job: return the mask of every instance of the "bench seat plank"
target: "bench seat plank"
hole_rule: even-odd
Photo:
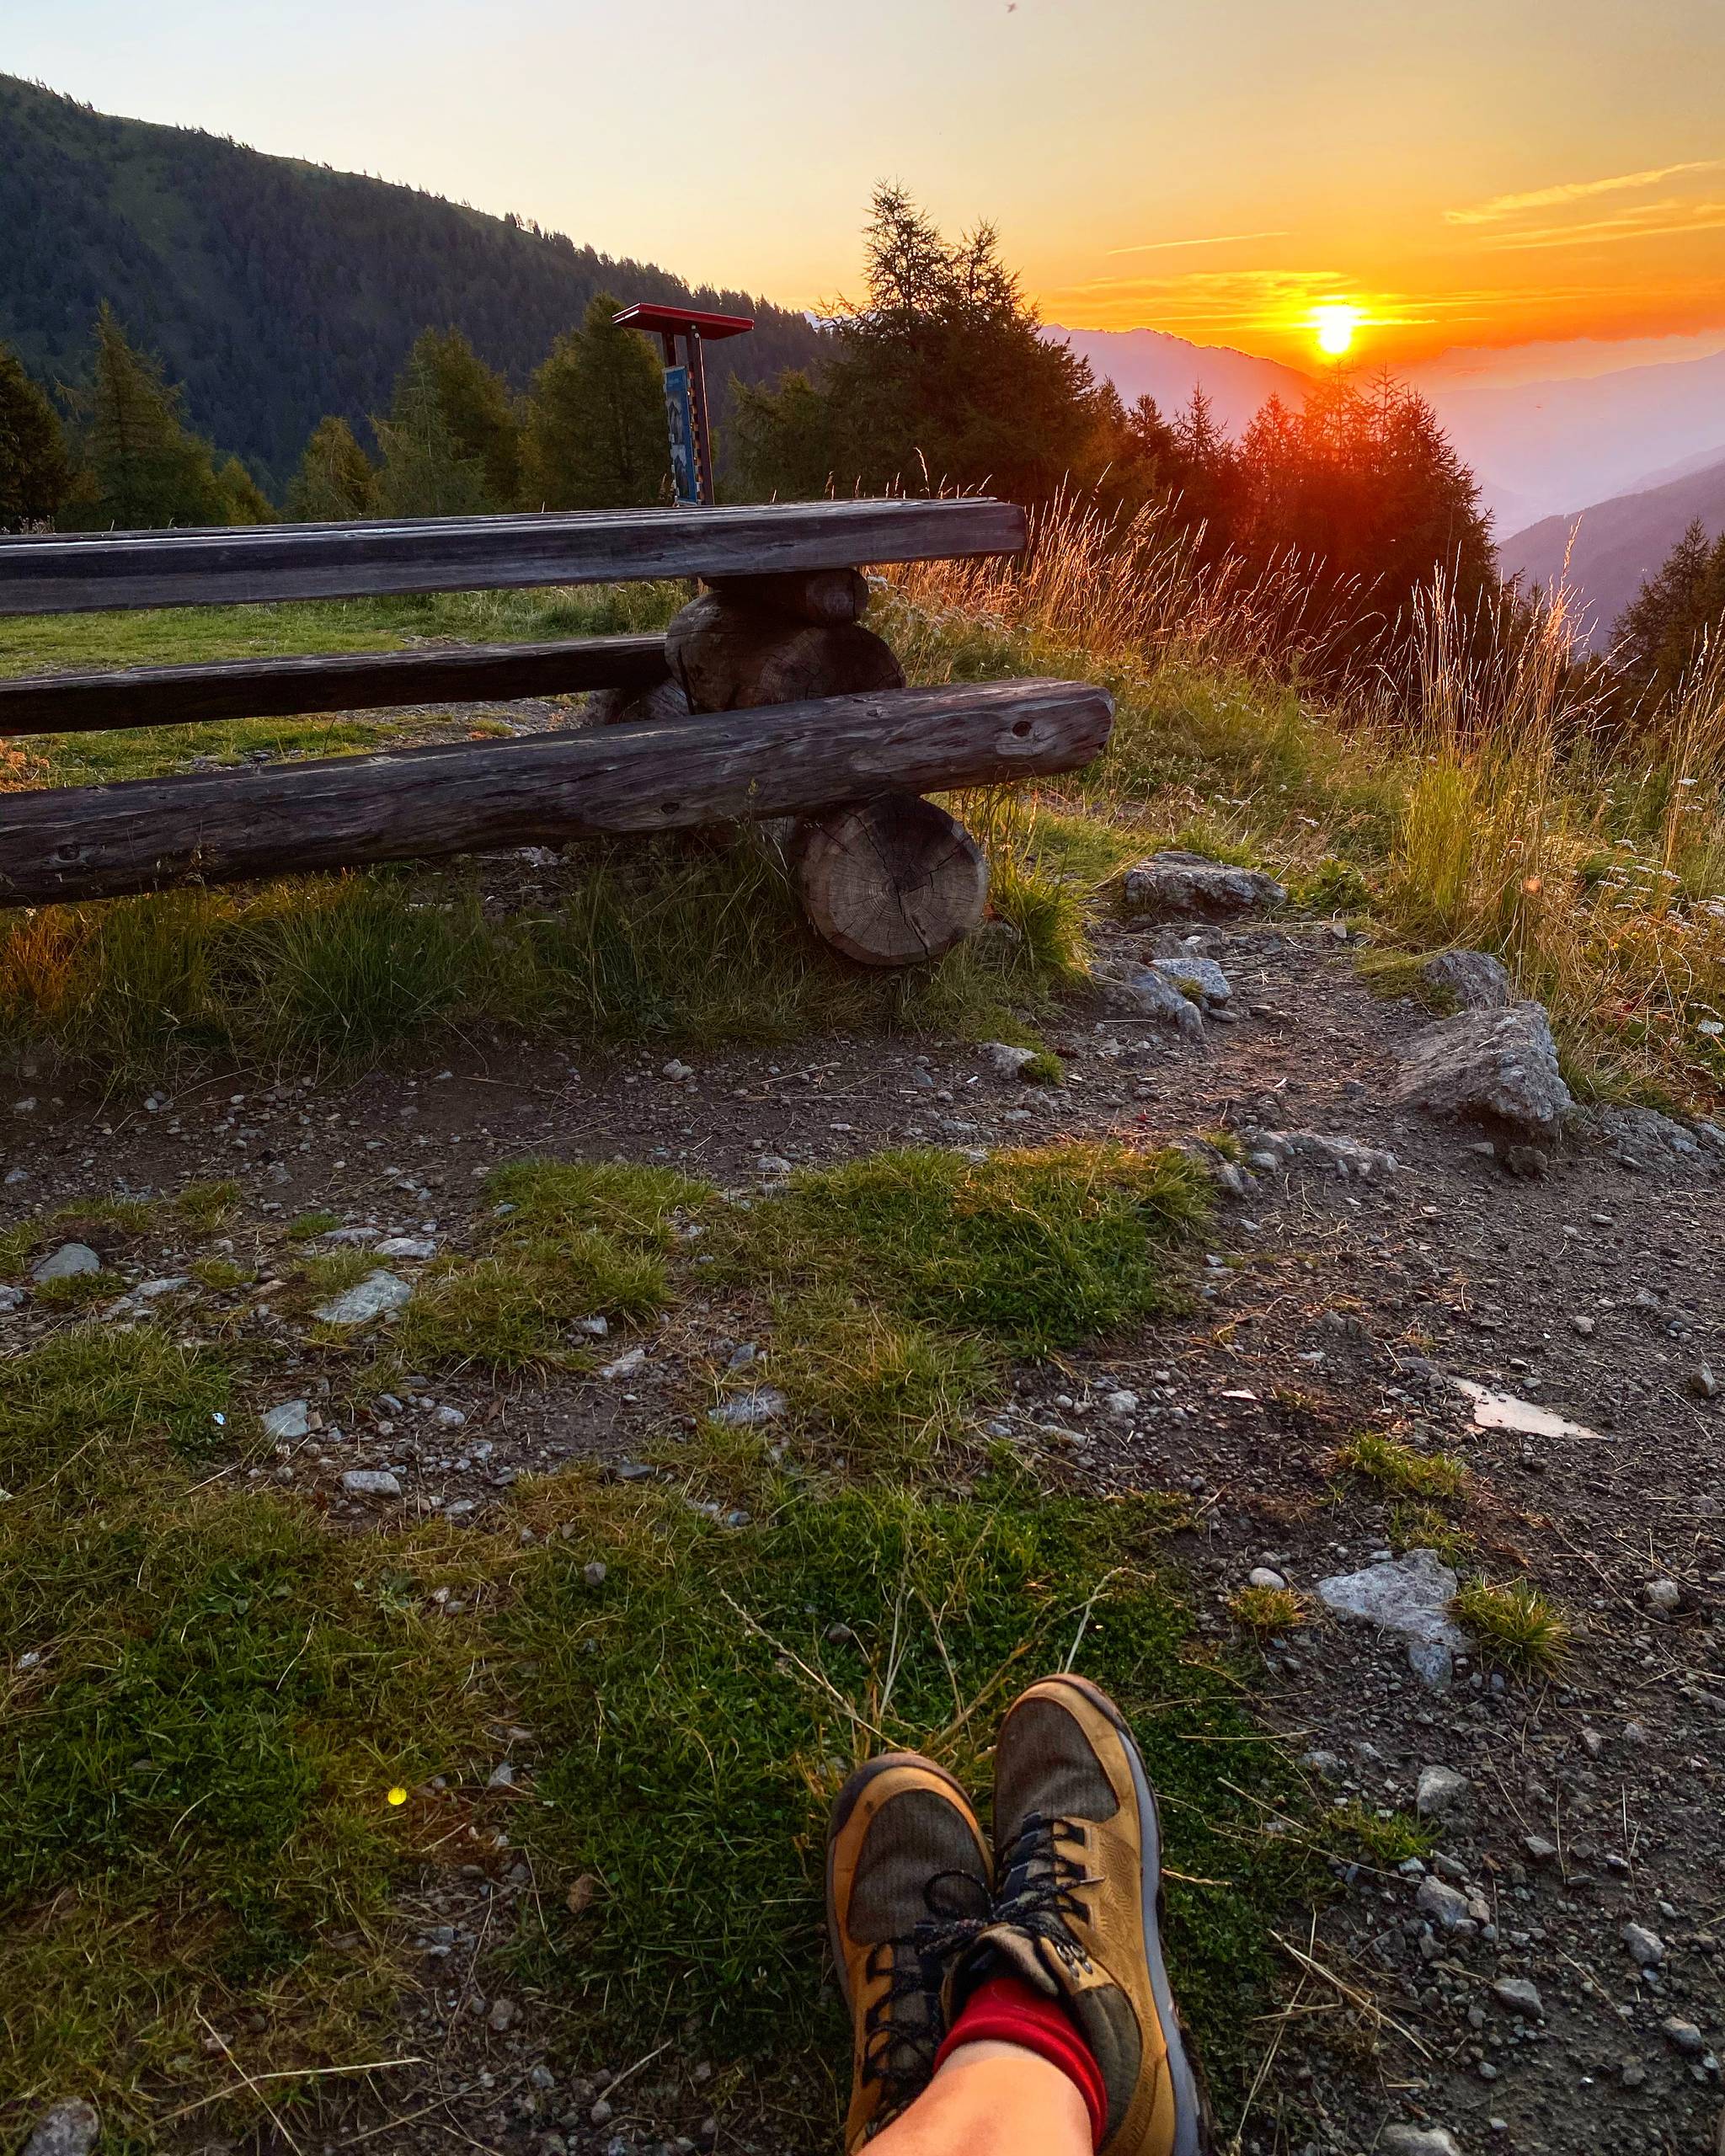
[[[0,545],[0,616],[167,606],[232,604],[692,577],[740,577],[926,559],[1017,553],[1025,547],[1025,513],[1017,506],[983,497],[947,499],[868,499],[800,504],[566,513],[322,526],[268,526],[166,533],[33,537]]]
[[[0,904],[39,903],[532,844],[814,813],[895,790],[922,792],[1071,770],[1090,761],[1106,744],[1114,712],[1108,693],[1087,683],[1026,680],[907,689],[484,744],[441,744],[365,755],[207,771],[92,787],[0,793]]]
[[[0,680],[0,737],[72,732],[464,702],[503,701],[608,687],[649,689],[668,676],[664,640],[661,637],[614,637],[534,643],[440,648],[388,654],[319,654]]]

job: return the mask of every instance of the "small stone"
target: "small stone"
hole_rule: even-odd
[[[8,1313],[18,1309],[25,1299],[25,1291],[20,1288],[10,1285],[0,1285],[0,1314]]]
[[[638,1373],[648,1359],[645,1348],[637,1347],[626,1351],[623,1354],[601,1368],[597,1374],[602,1379],[613,1381],[628,1378]]]
[[[1450,2131],[1441,2127],[1419,2127],[1397,2121],[1386,2126],[1376,2144],[1379,2156],[1461,2156],[1461,2151]]]
[[[1285,1589],[1288,1582],[1279,1572],[1264,1566],[1258,1566],[1248,1573],[1247,1584],[1254,1588],[1274,1590]]]
[[[428,1260],[436,1256],[437,1244],[429,1237],[395,1236],[381,1241],[375,1245],[375,1255],[387,1258],[414,1261]]]
[[[693,1068],[676,1059],[671,1059],[662,1066],[662,1075],[676,1082],[685,1081],[693,1077],[695,1074]]]
[[[494,1767],[488,1778],[487,1786],[492,1788],[513,1788],[516,1779],[514,1767],[509,1761],[504,1761]]]
[[[346,1470],[341,1476],[342,1488],[353,1496],[398,1498],[402,1496],[401,1484],[396,1476],[388,1470],[360,1469]]]
[[[608,1321],[603,1315],[595,1315],[575,1321],[570,1328],[573,1331],[589,1337],[602,1339],[608,1336]]]
[[[1421,1818],[1441,1818],[1466,1802],[1471,1796],[1471,1784],[1466,1776],[1442,1764],[1428,1764],[1421,1769],[1417,1784],[1416,1808]]]
[[[1220,966],[1211,959],[1184,955],[1151,961],[1151,967],[1181,993],[1196,1000],[1207,1011],[1219,1008],[1231,1001],[1232,988]]]
[[[489,2025],[492,2031],[500,2033],[506,2031],[519,2017],[520,2009],[513,2001],[499,1997],[493,2001],[487,2018]]]
[[[1536,1865],[1544,1865],[1555,1861],[1560,1854],[1557,1845],[1547,1838],[1535,1834],[1530,1834],[1523,1838],[1522,1845],[1530,1861]]]
[[[56,2101],[40,2119],[21,2152],[21,2156],[88,2156],[96,2145],[100,2132],[100,2117],[93,2106],[82,2099],[67,2099]]]
[[[1111,1413],[1125,1416],[1134,1414],[1140,1405],[1138,1394],[1129,1390],[1120,1389],[1104,1395],[1103,1406]]]
[[[1632,1921],[1622,1925],[1620,1936],[1632,1959],[1642,1969],[1657,1967],[1665,1958],[1666,1949],[1663,1939],[1649,1929]]]
[[[360,1326],[388,1312],[399,1310],[409,1300],[413,1291],[410,1284],[386,1270],[379,1270],[316,1309],[315,1315],[323,1322],[345,1327]]]
[[[602,2127],[609,2123],[613,2115],[613,2107],[602,2097],[598,2099],[592,2104],[588,2115],[590,2121],[595,2127]]]
[[[464,1412],[450,1404],[441,1404],[434,1412],[433,1421],[439,1428],[449,1431],[458,1429],[465,1426],[467,1417]]]
[[[1316,1774],[1327,1783],[1338,1782],[1345,1777],[1345,1764],[1338,1753],[1322,1748],[1311,1750],[1302,1755],[1301,1764]]]
[[[1037,1060],[1037,1052],[1033,1049],[999,1042],[984,1043],[979,1052],[995,1075],[1008,1080],[1022,1078],[1027,1067]]]
[[[1592,1317],[1578,1314],[1571,1316],[1570,1324],[1573,1330],[1581,1338],[1593,1338],[1596,1332],[1596,1324]]]
[[[1472,1921],[1469,1914],[1469,1897],[1432,1875],[1422,1880],[1416,1898],[1416,1907],[1442,1930],[1450,1930]]]
[[[1690,1389],[1696,1396],[1710,1401],[1717,1397],[1719,1391],[1719,1384],[1711,1367],[1703,1363],[1693,1374],[1690,1380]]]
[[[1543,2002],[1536,1986],[1529,1978],[1503,1977],[1495,1981],[1492,1987],[1493,1997],[1508,2011],[1521,2018],[1531,2020],[1542,2019],[1544,2015]]]
[[[585,1564],[582,1568],[582,1577],[588,1588],[595,1588],[603,1584],[607,1576],[608,1568],[603,1561],[593,1560]]]
[[[1648,1581],[1643,1587],[1642,1598],[1645,1604],[1651,1610],[1667,1614],[1674,1614],[1682,1605],[1682,1590],[1679,1582],[1666,1576]]]
[[[1430,1549],[1408,1550],[1401,1558],[1349,1574],[1332,1576],[1318,1582],[1317,1593],[1327,1606],[1341,1614],[1369,1621],[1407,1642],[1410,1666],[1434,1689],[1447,1683],[1452,1672],[1454,1652],[1467,1646],[1467,1638],[1448,1615],[1458,1583],[1456,1576]]]
[[[88,1245],[68,1241],[43,1258],[33,1267],[30,1277],[34,1282],[40,1283],[99,1273],[101,1268],[101,1259]]]
[[[1676,2051],[1685,2056],[1699,2057],[1706,2047],[1706,2041],[1701,2031],[1696,2025],[1676,2016],[1669,2016],[1660,2023],[1661,2031]]]
[[[309,1401],[301,1399],[283,1403],[268,1411],[261,1419],[264,1435],[274,1441],[283,1442],[304,1438],[309,1433]]]
[[[788,1405],[785,1394],[774,1387],[763,1387],[732,1396],[709,1410],[709,1419],[728,1428],[751,1428],[781,1418]]]
[[[1632,2057],[1623,2062],[1619,2071],[1619,2084],[1626,2089],[1633,2089],[1644,2084],[1648,2078],[1648,2068],[1640,2059]]]

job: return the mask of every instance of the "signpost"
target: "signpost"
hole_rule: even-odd
[[[678,502],[690,505],[712,505],[714,500],[711,440],[702,354],[704,344],[744,334],[754,328],[754,319],[639,302],[623,308],[614,318],[617,324],[660,337],[664,355],[665,383],[672,473]],[[680,338],[684,350],[681,360],[677,349]]]

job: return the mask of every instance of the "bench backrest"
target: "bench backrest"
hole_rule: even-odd
[[[289,525],[144,533],[26,536],[0,540],[0,616],[184,605],[230,604],[692,577],[711,579],[921,560],[1017,553],[1025,547],[1025,513],[1014,504],[980,497],[939,500],[873,499],[752,506],[565,513],[330,525]]]

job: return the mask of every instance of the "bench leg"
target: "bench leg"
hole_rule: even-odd
[[[945,811],[915,794],[888,793],[802,821],[793,841],[790,858],[795,887],[811,924],[826,942],[848,958],[872,967],[900,967],[937,959],[980,926],[986,905],[990,873],[985,858],[974,839]]]

